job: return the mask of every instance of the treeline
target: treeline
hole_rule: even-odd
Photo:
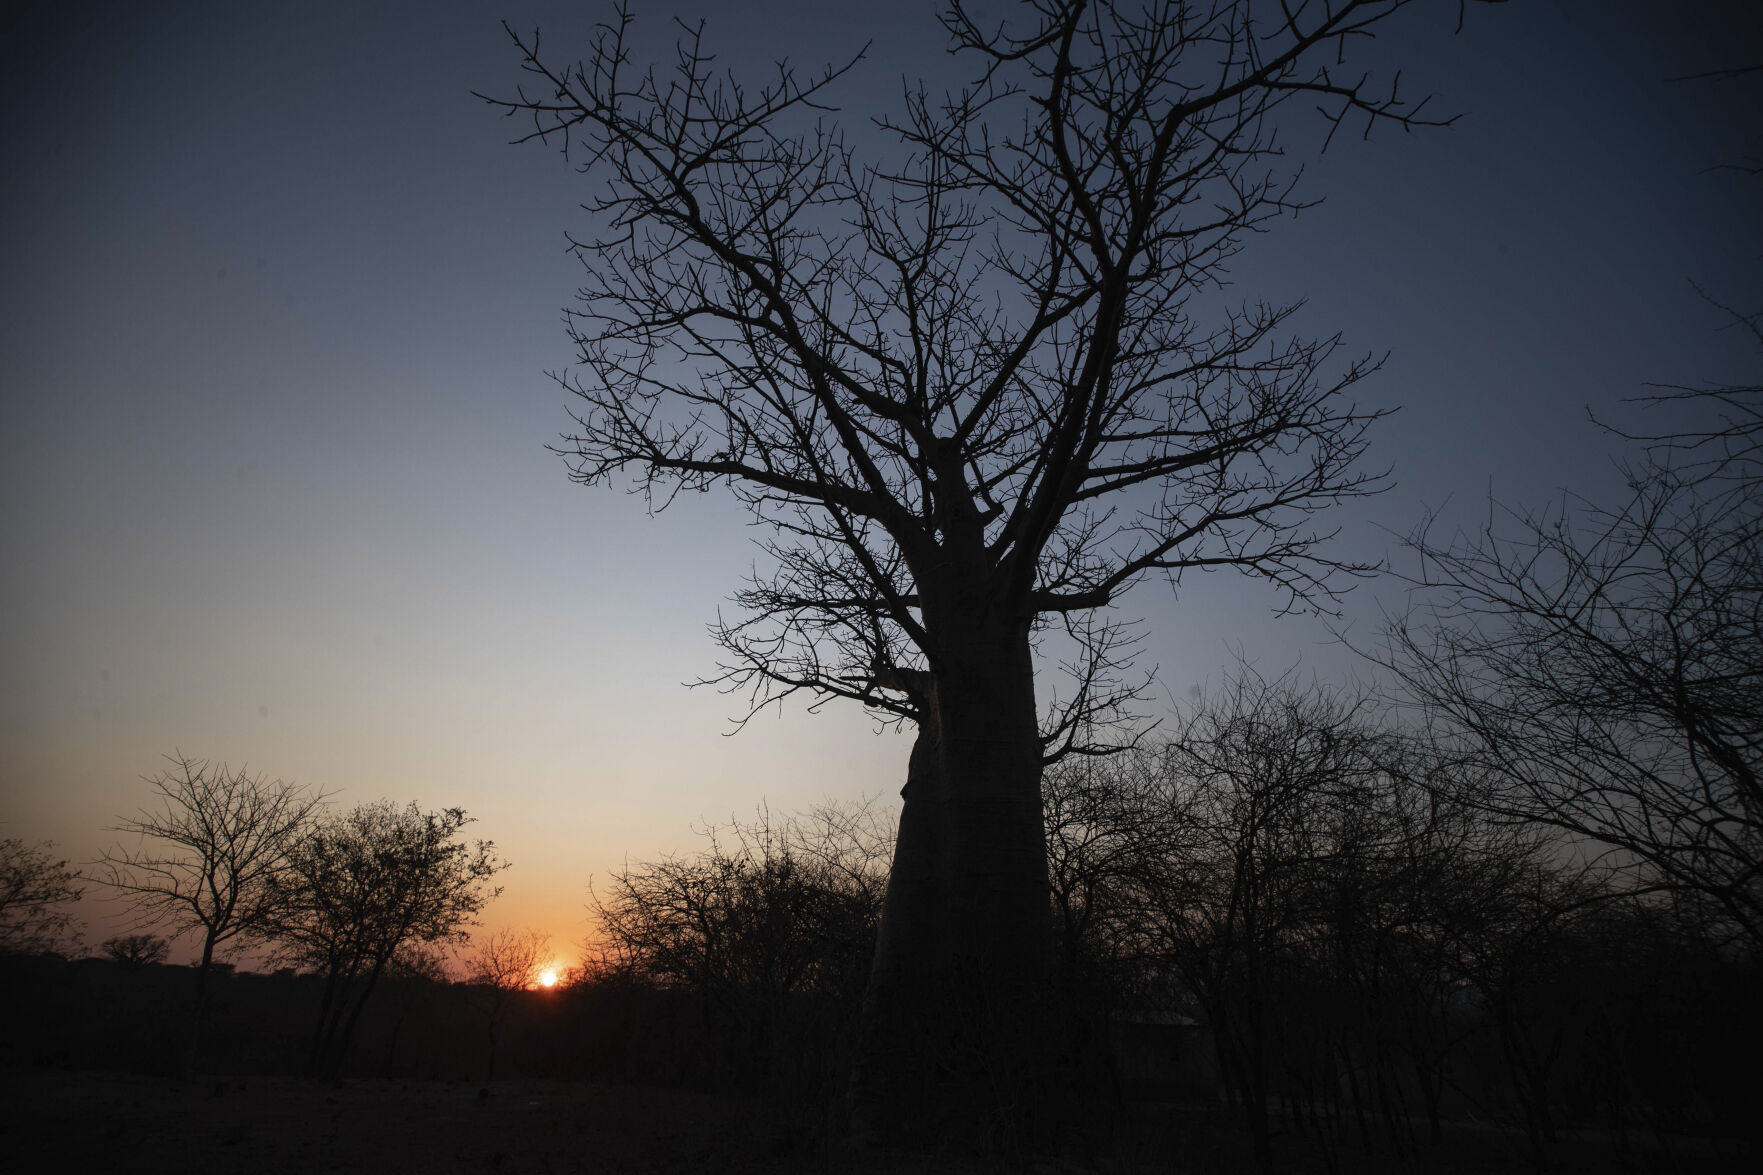
[[[1754,1082],[1738,1079],[1762,1038],[1752,992],[1759,976],[1754,946],[1710,905],[1653,885],[1632,860],[1542,825],[1503,818],[1488,769],[1424,734],[1402,729],[1363,698],[1245,675],[1185,719],[1167,744],[1054,769],[1045,794],[1068,1001],[1093,1035],[1103,1022],[1169,1023],[1174,1015],[1202,1026],[1220,1086],[1267,1166],[1275,1133],[1302,1133],[1329,1153],[1346,1146],[1404,1154],[1442,1142],[1445,1118],[1521,1124],[1539,1158],[1563,1126],[1732,1136],[1748,1133]]]
[[[599,951],[550,988],[540,984],[550,942],[536,931],[471,932],[502,867],[491,842],[464,840],[465,813],[380,802],[329,813],[317,794],[203,761],[175,756],[171,769],[149,780],[160,803],[124,825],[142,840],[107,853],[95,881],[135,899],[139,925],[88,956],[67,937],[81,877],[42,847],[7,841],[4,865],[17,878],[0,913],[0,980],[13,1006],[33,1013],[0,1043],[0,1061],[11,1064],[184,1073],[297,1073],[329,1079],[347,1075],[487,1080],[499,1075],[657,1083],[761,1093],[777,1104],[825,1109],[842,1089],[851,1033],[867,976],[892,847],[893,824],[876,808],[829,805],[802,815],[705,827],[703,850],[624,867],[595,891]],[[194,932],[200,953],[192,966],[167,966],[167,933]],[[269,973],[238,972],[221,954],[249,946]]]
[[[1654,881],[1644,862],[1548,825],[1504,816],[1500,781],[1484,762],[1360,695],[1247,673],[1189,711],[1167,737],[1112,756],[1071,758],[1048,772],[1044,789],[1061,1030],[1047,1039],[1100,1114],[1154,1096],[1221,1097],[1248,1137],[1257,1165],[1271,1166],[1276,1137],[1302,1137],[1333,1166],[1347,1150],[1414,1158],[1445,1142],[1451,1122],[1502,1126],[1543,1158],[1565,1131],[1596,1130],[1611,1139],[1751,1138],[1755,1082],[1744,1075],[1763,1040],[1756,947],[1718,905]],[[596,1075],[776,1094],[834,1117],[845,1086],[886,875],[888,833],[873,808],[826,807],[796,819],[714,827],[700,851],[624,867],[595,892],[604,954],[587,973],[582,997],[618,1008],[588,1069]]]
[[[628,1036],[608,1042],[605,1073],[617,1079],[683,1081],[697,1086],[759,1092],[831,1122],[848,1081],[862,998],[867,984],[893,849],[894,821],[873,804],[826,804],[781,820],[762,809],[754,820],[705,827],[700,850],[624,866],[594,888],[597,952],[584,968],[581,983],[620,1009],[614,1016]]]
[[[1353,1152],[1422,1158],[1464,1122],[1502,1126],[1545,1158],[1563,1133],[1593,1129],[1613,1139],[1750,1138],[1754,1083],[1743,1076],[1763,1039],[1755,946],[1717,904],[1650,883],[1644,863],[1544,825],[1502,816],[1499,779],[1459,747],[1359,695],[1243,673],[1157,739],[1112,756],[1072,758],[1047,772],[1045,810],[1061,1030],[1047,1039],[1090,1090],[1081,1112],[1105,1115],[1151,1099],[1223,1100],[1262,1166],[1295,1137],[1335,1167]],[[537,939],[510,933],[476,943],[467,981],[450,981],[437,954],[403,947],[388,957],[372,1004],[355,1004],[353,1030],[327,1058],[330,1074],[482,1080],[493,1074],[677,1085],[760,1096],[816,1138],[836,1133],[886,884],[893,828],[879,806],[827,804],[805,813],[704,827],[699,849],[626,865],[594,886],[598,952],[554,990],[532,989]],[[3,964],[14,999],[36,1011],[6,1045],[10,1063],[157,1069],[182,1038],[192,970],[158,965],[149,942],[117,940],[108,961],[10,955]],[[331,969],[316,956],[267,976],[219,971],[209,987],[203,1066],[209,1072],[311,1072],[313,1014],[330,1006]],[[328,855],[342,873],[367,878],[340,849]]]
[[[129,905],[135,932],[111,938],[102,948],[126,977],[141,978],[166,956],[166,935],[192,934],[200,950],[185,1000],[155,1009],[154,1022],[176,1026],[162,1044],[161,1063],[184,1073],[210,1064],[204,1038],[210,1023],[210,982],[223,952],[246,948],[318,983],[315,1014],[302,1068],[308,1076],[334,1078],[341,1072],[363,1012],[383,981],[395,975],[439,976],[438,951],[462,945],[478,913],[499,893],[492,880],[506,867],[491,842],[463,838],[470,819],[459,807],[433,811],[383,800],[330,812],[320,791],[179,754],[168,757],[169,767],[146,780],[154,797],[150,805],[114,828],[135,838],[103,853],[90,879]],[[83,896],[82,875],[53,859],[48,846],[0,841],[0,950],[12,979],[41,982],[73,939],[69,905]],[[278,1030],[293,1021],[284,1008]]]
[[[124,964],[106,956],[13,955],[0,956],[0,985],[17,1013],[0,1042],[0,1063],[13,1067],[106,1070],[203,1079],[306,1074],[326,978],[320,973],[287,967],[259,973],[216,963],[207,981],[206,1018],[200,1066],[192,1071],[182,1066],[194,980],[193,967],[160,963]],[[579,1044],[561,1031],[557,1010],[562,992],[529,991],[502,1008],[495,1056],[489,1034],[492,994],[484,986],[393,963],[360,1013],[339,1072],[342,1077],[486,1081],[493,1064],[510,1076],[583,1077]]]

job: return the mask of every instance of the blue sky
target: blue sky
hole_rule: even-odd
[[[0,33],[0,210],[0,829],[89,859],[109,840],[101,829],[145,796],[138,778],[174,747],[337,790],[342,803],[385,797],[467,807],[517,865],[490,920],[580,938],[588,877],[686,841],[692,820],[898,790],[907,745],[848,707],[770,717],[727,739],[736,701],[681,685],[715,668],[704,626],[753,559],[742,513],[712,494],[651,519],[639,499],[573,487],[547,445],[567,424],[565,396],[544,375],[572,360],[559,320],[576,282],[562,234],[583,225],[581,180],[550,152],[507,146],[512,129],[469,95],[512,88],[518,66],[498,19],[579,45],[592,6],[456,4],[27,4]],[[1341,514],[1343,552],[1376,557],[1433,506],[1473,520],[1489,495],[1531,502],[1615,488],[1608,440],[1586,424],[1587,407],[1616,418],[1646,383],[1753,379],[1757,358],[1690,286],[1755,310],[1763,252],[1758,179],[1710,168],[1760,153],[1757,83],[1667,82],[1666,78],[1763,59],[1758,16],[1745,7],[1539,2],[1495,7],[1432,5],[1393,24],[1370,55],[1462,119],[1450,130],[1339,141],[1305,176],[1323,205],[1256,241],[1237,267],[1229,297],[1308,298],[1300,329],[1391,356],[1362,398],[1400,411],[1376,432],[1372,461],[1392,465],[1398,488]],[[705,17],[731,68],[843,58],[874,37],[844,101],[854,126],[893,103],[901,75],[949,71],[929,4],[890,5],[891,25],[872,28],[845,6],[783,2],[639,8],[654,44],[666,44],[665,11]],[[1220,575],[1168,590],[1146,583],[1120,611],[1147,619],[1146,655],[1170,700],[1220,675],[1233,648],[1276,670],[1296,662],[1336,679],[1354,668],[1319,620],[1269,620],[1270,593]],[[1349,601],[1345,622],[1364,633],[1401,592],[1372,584]]]

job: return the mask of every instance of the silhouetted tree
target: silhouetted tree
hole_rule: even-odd
[[[1571,941],[1598,893],[1589,875],[1536,862],[1508,877],[1500,900],[1488,904],[1478,927],[1463,939],[1452,961],[1457,972],[1467,980],[1489,1022],[1535,1158],[1545,1160],[1545,1143],[1554,1141],[1553,1084],[1576,1017],[1594,998],[1573,979]]]
[[[463,941],[481,908],[501,892],[489,883],[508,864],[495,856],[493,842],[457,840],[469,818],[458,807],[425,814],[417,806],[381,801],[322,819],[290,849],[287,868],[276,883],[275,919],[266,929],[283,959],[311,968],[324,977],[320,1010],[307,1067],[308,1075],[335,1079],[343,1063],[359,1016],[391,960],[405,945]]]
[[[107,957],[124,966],[139,967],[163,963],[169,953],[170,943],[164,938],[143,933],[112,937],[100,946]]]
[[[1303,1132],[1331,1153],[1354,1133],[1363,1146],[1413,1153],[1421,1120],[1436,1145],[1454,1058],[1487,1021],[1470,995],[1489,968],[1505,967],[1537,908],[1537,886],[1564,895],[1571,863],[1549,831],[1492,818],[1481,801],[1485,775],[1355,693],[1262,678],[1245,667],[1179,717],[1167,741],[1104,759],[1069,760],[1048,772],[1046,791],[1052,879],[1073,1000],[1092,1017],[1122,1015],[1130,1023],[1195,1014],[1212,1036],[1222,1082],[1243,1118],[1262,1169],[1273,1163],[1273,1137],[1282,1128]],[[1507,1067],[1521,1090],[1511,1057],[1529,1046],[1515,1029]],[[1546,916],[1569,919],[1571,910],[1557,903]]]
[[[195,1009],[187,1063],[198,1057],[210,973],[217,948],[260,932],[273,916],[291,846],[306,832],[326,793],[211,762],[177,754],[166,757],[171,767],[145,780],[157,795],[157,807],[125,819],[111,830],[137,835],[138,847],[115,846],[101,855],[99,880],[131,903],[139,928],[168,927],[175,933],[195,930],[202,938],[196,973]]]
[[[1634,867],[1634,883],[1699,902],[1753,948],[1763,947],[1763,386],[1685,390],[1657,399],[1677,412],[1709,411],[1717,418],[1708,426],[1685,425],[1650,438],[1645,457],[1627,467],[1629,497],[1614,509],[1573,498],[1542,514],[1513,511],[1478,535],[1442,543],[1424,528],[1410,540],[1423,562],[1417,578],[1431,593],[1427,605],[1394,625],[1387,663],[1490,769],[1501,785],[1487,800],[1496,812],[1557,827],[1612,848]],[[1763,340],[1755,317],[1740,321]]]
[[[502,929],[494,932],[478,941],[467,961],[467,982],[476,988],[487,1023],[488,1045],[487,1079],[494,1080],[498,1048],[504,1020],[514,999],[537,984],[540,969],[548,960],[550,937],[539,931]]]
[[[1170,782],[1161,745],[1140,745],[1106,756],[1073,756],[1050,766],[1043,779],[1044,809],[1049,850],[1049,875],[1058,940],[1060,989],[1073,1065],[1092,1068],[1109,1057],[1108,1024],[1116,1015],[1174,1011],[1170,989],[1142,967],[1145,956],[1143,911],[1148,878],[1157,874],[1161,857],[1192,851],[1196,847],[1177,842],[1179,830],[1171,822]]]
[[[0,840],[0,952],[33,953],[53,950],[65,942],[72,924],[72,915],[62,907],[80,899],[83,890],[76,886],[80,874],[67,868],[66,860],[56,860],[51,856],[52,844],[46,841],[31,845],[19,838],[4,838]]]
[[[901,117],[877,125],[899,148],[868,163],[824,115],[849,64],[803,80],[784,65],[759,88],[719,80],[699,30],[688,30],[670,77],[632,67],[628,10],[599,32],[584,62],[566,68],[511,31],[537,89],[493,104],[533,120],[528,136],[580,152],[595,182],[596,234],[574,242],[587,274],[571,327],[585,374],[563,380],[580,401],[562,451],[584,485],[631,479],[660,508],[681,491],[723,486],[771,530],[769,566],[735,597],[746,615],[715,630],[730,658],[720,682],[751,689],[754,710],[804,689],[917,722],[934,770],[913,774],[895,858],[928,893],[925,924],[885,930],[868,1007],[880,1053],[855,1088],[860,1128],[885,1133],[904,1115],[952,1107],[951,1123],[1018,1111],[1046,1091],[1037,1031],[1050,947],[1033,648],[1040,626],[1107,607],[1141,579],[1229,566],[1269,579],[1299,608],[1333,591],[1319,511],[1380,484],[1357,464],[1373,417],[1346,394],[1376,363],[1340,359],[1340,341],[1292,335],[1293,306],[1222,304],[1225,267],[1251,234],[1298,207],[1273,119],[1294,98],[1320,110],[1330,131],[1351,117],[1419,126],[1421,109],[1339,67],[1343,50],[1407,0],[1339,0],[1307,4],[1135,5],[1041,0],[983,20],[956,0],[941,21],[972,82],[940,99],[909,89]],[[908,1088],[932,1070],[947,1078],[931,1102],[908,1107]]]
[[[420,942],[405,942],[394,952],[386,967],[383,983],[390,989],[392,1026],[388,1037],[385,1070],[388,1077],[395,1075],[398,1065],[398,1052],[405,1025],[413,1011],[433,997],[437,988],[448,982],[448,962],[444,947]]]
[[[1298,1043],[1282,1036],[1278,1013],[1300,994],[1308,942],[1344,896],[1331,891],[1330,873],[1353,874],[1352,864],[1363,864],[1372,834],[1358,825],[1371,811],[1382,779],[1379,734],[1359,716],[1363,701],[1319,689],[1303,690],[1283,681],[1269,684],[1245,668],[1221,693],[1185,717],[1168,745],[1175,839],[1192,850],[1167,855],[1154,882],[1152,933],[1207,1015],[1226,1082],[1239,1094],[1260,1170],[1271,1171],[1272,1114],[1282,1071],[1310,1058],[1286,1055]]]
[[[703,1024],[717,1046],[696,1060],[705,1069],[775,1078],[803,1062],[802,1050],[838,1054],[848,1042],[849,1014],[860,997],[871,960],[887,877],[890,824],[871,804],[824,804],[781,822],[762,809],[755,820],[706,827],[704,849],[624,866],[593,892],[602,953],[597,970],[601,981],[622,979],[696,995]],[[825,1030],[812,1042],[791,1031],[796,1012],[812,1007],[829,1009],[829,1016],[811,1020]]]
[[[1488,946],[1487,931],[1529,901],[1536,880],[1570,876],[1571,860],[1560,855],[1560,837],[1547,829],[1490,818],[1478,800],[1487,784],[1479,769],[1438,747],[1423,731],[1382,731],[1377,787],[1338,814],[1337,847],[1323,869],[1327,897],[1318,940],[1324,943],[1323,968],[1335,996],[1351,1009],[1334,1046],[1342,1064],[1369,1075],[1365,1101],[1376,1097],[1390,1142],[1400,1149],[1415,1141],[1405,1091],[1410,1078],[1422,1104],[1432,1145],[1442,1143],[1441,1102],[1451,1078],[1451,1054],[1477,1027],[1464,1016],[1464,992],[1471,981],[1464,961]]]
[[[853,957],[867,954],[885,887],[888,825],[871,807],[824,805],[803,816],[775,822],[764,809],[754,821],[704,827],[706,847],[696,853],[671,855],[616,870],[592,901],[608,952],[605,963],[654,983],[706,992],[721,1001],[745,990],[781,994],[824,983],[834,990],[848,990]]]

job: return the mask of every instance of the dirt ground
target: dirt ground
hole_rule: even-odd
[[[0,1069],[0,1172],[90,1171],[190,1175],[432,1175],[698,1172],[749,1175],[798,1175],[821,1171],[871,1175],[967,1175],[1020,1169],[1012,1164],[965,1162],[946,1156],[854,1151],[814,1140],[816,1131],[739,1099],[634,1086],[615,1087],[551,1081],[464,1082],[361,1080],[328,1086],[284,1077],[173,1079],[109,1073]],[[1246,1139],[1216,1108],[1194,1103],[1143,1107],[1066,1158],[1039,1160],[1026,1167],[1037,1175],[1139,1175],[1155,1171],[1199,1175],[1252,1170]],[[1501,1175],[1537,1169],[1518,1134],[1511,1130],[1453,1124],[1445,1146],[1421,1156],[1346,1152],[1337,1157],[1339,1175],[1390,1175],[1423,1170],[1469,1175]],[[1549,1157],[1553,1172],[1718,1172],[1752,1168],[1743,1148],[1708,1143],[1636,1147],[1590,1137],[1564,1141]],[[1276,1139],[1276,1167],[1293,1175],[1331,1169],[1299,1139]]]
[[[2,1169],[13,1171],[177,1172],[181,1175],[266,1175],[491,1173],[514,1175],[591,1172],[775,1172],[850,1168],[842,1163],[807,1162],[781,1145],[779,1131],[737,1101],[675,1092],[538,1081],[499,1082],[488,1088],[469,1083],[364,1081],[328,1086],[287,1078],[172,1080],[132,1075],[12,1070],[0,1075]]]

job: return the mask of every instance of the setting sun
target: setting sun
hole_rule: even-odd
[[[557,974],[554,970],[546,969],[539,976],[539,986],[548,988],[554,986],[557,982],[558,978]]]

